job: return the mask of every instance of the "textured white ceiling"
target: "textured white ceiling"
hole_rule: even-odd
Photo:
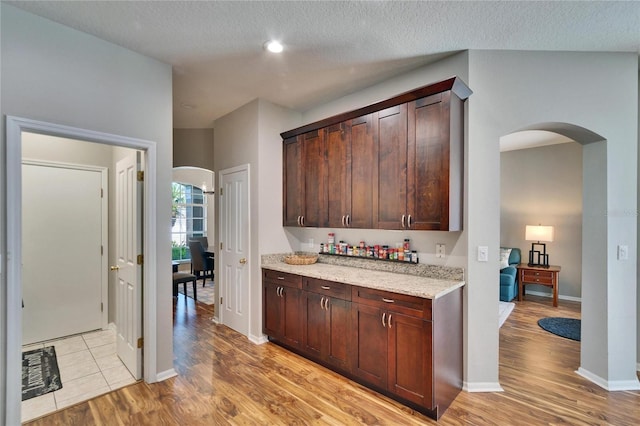
[[[482,1],[478,2],[392,1],[350,2],[338,1],[82,1],[78,2],[44,1],[22,2],[6,1],[12,5],[96,36],[172,65],[174,72],[174,128],[211,128],[215,119],[258,97],[302,111],[461,50],[485,49],[640,52],[640,2],[548,2]],[[266,52],[261,46],[270,38],[280,39],[285,46],[285,52],[278,57]]]

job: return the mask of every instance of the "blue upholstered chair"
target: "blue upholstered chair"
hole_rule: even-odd
[[[518,295],[517,274],[517,266],[521,261],[521,253],[519,248],[512,248],[508,261],[509,266],[505,267],[500,270],[500,300],[506,302],[513,300]]]

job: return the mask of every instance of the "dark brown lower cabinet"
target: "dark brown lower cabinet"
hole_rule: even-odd
[[[432,332],[431,321],[402,314],[389,309],[383,309],[373,306],[353,303],[352,308],[352,321],[355,325],[353,330],[352,371],[354,375],[371,384],[409,401],[416,403],[429,409],[433,409],[432,388]]]
[[[460,288],[434,300],[288,274],[263,269],[263,331],[273,341],[295,351],[369,387],[393,398],[436,419],[441,416],[462,388],[462,289]]]
[[[300,348],[302,333],[301,308],[301,277],[296,275],[263,270],[263,332],[271,338],[293,348]]]
[[[350,302],[310,292],[304,292],[303,299],[303,351],[323,362],[336,367],[344,371],[348,371],[349,367],[347,350],[350,320]]]

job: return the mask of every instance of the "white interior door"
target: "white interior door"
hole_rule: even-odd
[[[222,323],[247,336],[249,328],[249,298],[250,264],[249,250],[250,240],[249,211],[249,164],[235,168],[226,170],[220,172],[220,181],[221,185],[220,200],[221,211],[220,228],[221,233],[220,238],[221,243],[219,272],[220,276],[220,293],[222,297],[221,310],[221,319]]]
[[[23,344],[38,342],[102,328],[106,323],[106,308],[103,314],[103,285],[106,290],[102,249],[104,228],[107,220],[103,213],[103,200],[101,196],[103,185],[103,172],[99,169],[89,170],[68,165],[25,162],[22,167],[23,261]]]
[[[136,379],[141,378],[142,368],[142,347],[138,343],[142,336],[141,308],[142,304],[142,265],[138,263],[138,255],[142,255],[141,243],[142,239],[141,215],[142,211],[142,183],[137,181],[137,174],[140,168],[140,152],[135,152],[116,163],[116,254],[117,264],[112,268],[117,276],[116,283],[116,309],[117,353],[125,365]]]

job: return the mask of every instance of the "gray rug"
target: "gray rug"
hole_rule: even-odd
[[[22,353],[22,401],[26,400],[54,391],[61,389],[62,385],[54,346],[40,348]]]
[[[548,318],[543,318],[538,321],[538,325],[545,330],[556,335],[576,341],[581,341],[581,320],[579,319],[556,317],[546,317]]]

